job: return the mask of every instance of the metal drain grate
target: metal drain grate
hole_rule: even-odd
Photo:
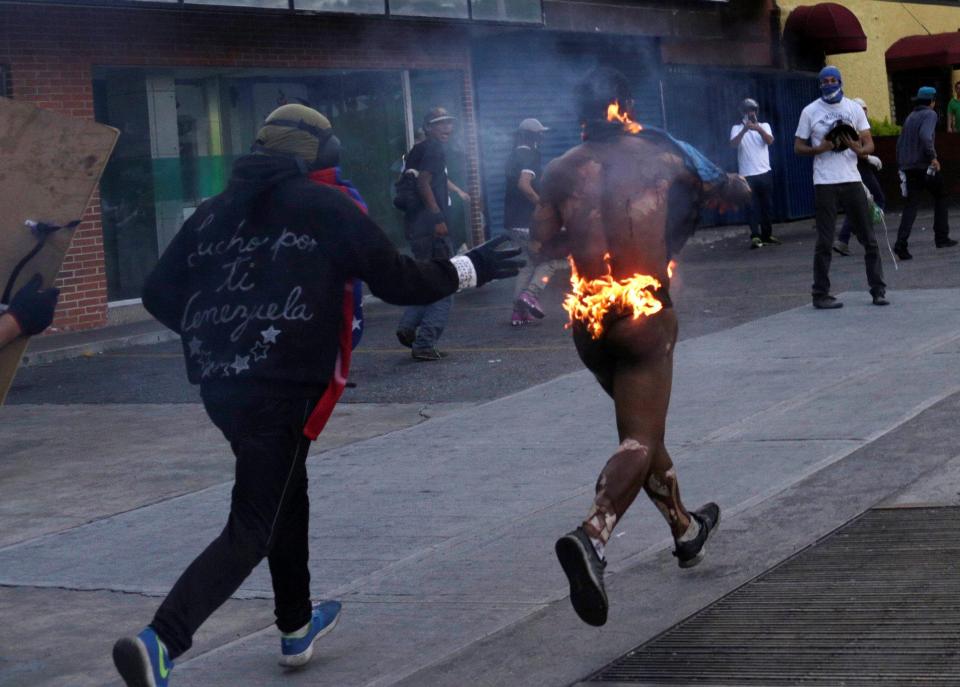
[[[601,670],[587,682],[617,682],[656,685],[808,685],[873,687],[899,685],[960,685],[960,508],[875,509]]]

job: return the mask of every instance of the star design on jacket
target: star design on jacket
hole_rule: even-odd
[[[352,330],[355,331],[360,330],[362,326],[362,320],[358,319],[359,318],[354,317],[352,323]]]
[[[277,338],[282,331],[275,328],[271,325],[268,329],[261,331],[261,335],[265,343],[276,343]]]
[[[189,341],[188,345],[191,356],[200,356],[202,349],[202,341],[195,336]]]
[[[250,356],[244,356],[236,355],[233,363],[228,366],[234,369],[237,374],[245,370],[249,370],[249,364]]]
[[[270,345],[266,345],[258,341],[253,346],[250,351],[254,361],[259,361],[267,358],[270,347]]]

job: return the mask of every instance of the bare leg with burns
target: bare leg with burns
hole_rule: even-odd
[[[678,479],[663,438],[672,377],[672,352],[676,334],[676,317],[669,311],[650,321],[621,320],[599,341],[574,333],[582,357],[614,399],[621,444],[602,470],[597,482],[595,499],[586,518],[579,528],[557,541],[556,552],[570,583],[571,601],[579,617],[589,624],[598,626],[606,623],[608,603],[603,580],[606,547],[616,525],[642,489],[665,517],[675,542],[675,554],[681,567],[692,567],[702,559],[706,538],[719,522],[719,510],[715,504],[708,504],[695,513],[688,512],[680,498]],[[608,369],[595,365],[600,359],[609,362]],[[651,349],[660,353],[651,355],[642,353]]]

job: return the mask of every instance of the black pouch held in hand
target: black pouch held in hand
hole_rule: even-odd
[[[826,138],[832,142],[835,146],[835,152],[842,152],[848,148],[845,137],[855,141],[859,140],[859,132],[851,125],[841,120],[839,120],[830,131],[826,134]]]
[[[415,212],[422,207],[422,202],[417,187],[417,175],[409,170],[402,174],[398,180],[394,183],[394,190],[393,205],[398,209],[407,213]]]

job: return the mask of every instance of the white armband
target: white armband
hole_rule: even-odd
[[[462,254],[449,259],[456,269],[459,283],[458,290],[477,286],[477,275],[475,267],[471,259]]]

